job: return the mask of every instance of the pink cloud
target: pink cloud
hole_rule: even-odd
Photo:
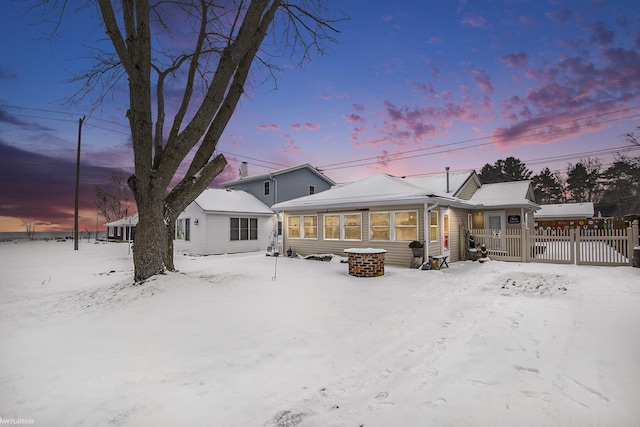
[[[501,56],[500,60],[508,66],[511,67],[518,67],[524,65],[530,59],[529,55],[523,52],[519,52],[517,53],[512,53]]]
[[[621,48],[604,48],[591,54],[585,53],[575,56],[563,56],[557,63],[532,71],[529,75],[539,80],[538,85],[530,88],[524,98],[513,97],[502,103],[501,116],[515,124],[496,129],[493,135],[494,141],[504,145],[526,141],[530,143],[545,143],[601,129],[606,126],[601,118],[604,113],[610,118],[617,110],[634,104],[640,96],[640,52]]]
[[[327,94],[322,94],[321,93],[320,98],[325,100],[329,100],[331,99],[329,95]]]
[[[294,156],[299,155],[301,151],[300,147],[295,144],[295,141],[290,141],[286,148],[283,151],[283,153],[290,156]]]
[[[490,93],[494,92],[495,88],[487,71],[485,70],[476,68],[472,66],[471,70],[470,70],[473,76],[473,79],[478,86],[482,91],[486,93]]]
[[[305,128],[309,130],[315,131],[320,129],[321,127],[322,126],[318,123],[305,123]]]
[[[348,115],[343,115],[344,118],[347,122],[352,123],[366,123],[366,119],[354,113],[352,113]]]
[[[572,15],[571,11],[566,8],[561,9],[563,10],[557,11],[553,11],[546,13],[547,18],[552,20],[558,24],[559,26],[563,26],[570,22]]]
[[[460,21],[463,24],[478,28],[484,28],[486,24],[486,19],[483,17],[475,15],[468,15]]]
[[[361,113],[365,111],[366,107],[362,104],[352,104],[352,106],[356,112],[357,112]]]
[[[280,129],[280,127],[276,124],[266,124],[268,125],[262,124],[264,125],[258,125],[258,129],[263,130],[270,130],[279,131]]]
[[[301,124],[297,123],[295,124],[290,125],[291,129],[295,131],[300,131],[302,127]]]

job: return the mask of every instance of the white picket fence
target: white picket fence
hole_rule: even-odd
[[[472,234],[475,239],[476,246],[485,245],[491,258],[498,260],[527,262],[558,263],[585,265],[616,266],[632,265],[633,248],[640,244],[638,236],[638,221],[634,221],[632,226],[625,229],[605,230],[585,230],[581,229],[555,230],[508,229],[504,231],[497,230],[477,229],[465,231],[462,235]]]

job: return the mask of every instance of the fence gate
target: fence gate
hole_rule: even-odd
[[[639,244],[638,237],[638,224],[636,220],[632,226],[625,229],[597,230],[572,229],[566,230],[548,230],[508,229],[504,232],[499,230],[473,229],[468,231],[475,236],[475,241],[478,246],[484,244],[488,250],[489,256],[497,260],[587,265],[608,266],[623,266],[632,264],[633,248]]]

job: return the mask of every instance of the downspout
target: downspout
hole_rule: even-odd
[[[424,220],[423,218],[424,238],[423,253],[424,259],[425,263],[428,259],[429,255],[429,238],[428,234],[430,230],[429,223],[429,212],[438,206],[439,202],[436,201],[433,205],[429,206],[425,201],[424,206]]]

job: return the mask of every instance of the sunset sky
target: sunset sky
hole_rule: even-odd
[[[450,1],[352,1],[332,0],[327,4],[351,18],[338,24],[337,44],[329,45],[326,54],[301,67],[286,55],[274,59],[281,68],[275,83],[256,74],[218,146],[230,165],[212,184],[236,178],[240,162],[248,161],[250,174],[310,163],[339,184],[383,172],[400,176],[442,172],[447,165],[453,170],[480,169],[485,164],[514,155],[536,173],[544,167],[564,172],[568,163],[598,156],[606,167],[614,153],[630,148],[620,136],[640,126],[640,6],[636,0],[568,1],[470,0]],[[81,228],[95,229],[97,221],[93,186],[109,181],[112,169],[132,172],[132,152],[125,115],[128,105],[125,80],[92,111],[93,98],[65,102],[80,87],[67,82],[88,66],[92,47],[106,46],[95,8],[68,11],[53,39],[46,36],[52,27],[35,15],[24,15],[24,2],[1,1],[0,6],[0,210],[0,231],[23,231],[28,223],[40,230],[72,230],[75,165],[79,119],[86,115],[82,133]],[[640,155],[638,146],[626,153]]]

